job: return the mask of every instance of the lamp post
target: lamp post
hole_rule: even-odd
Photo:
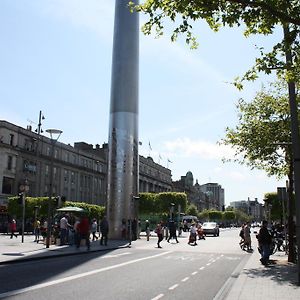
[[[49,192],[48,197],[49,195],[48,202],[47,225],[46,246],[46,248],[49,248],[50,244],[51,231],[52,227],[52,222],[51,218],[52,210],[52,203],[53,183],[53,179],[54,159],[54,149],[55,145],[59,138],[62,132],[61,130],[55,129],[47,129],[46,132],[50,134],[51,142],[51,158],[50,175]]]
[[[25,204],[26,192],[30,191],[29,190],[29,186],[28,181],[29,180],[25,179],[24,184],[20,185],[20,187],[19,187],[21,192],[22,202],[22,235],[22,243],[24,243],[24,239],[25,223]]]

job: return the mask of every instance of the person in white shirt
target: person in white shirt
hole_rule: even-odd
[[[63,216],[60,220],[60,246],[65,245],[66,241],[67,243],[68,235],[68,230],[71,226],[68,222],[67,217],[68,216],[64,215]]]

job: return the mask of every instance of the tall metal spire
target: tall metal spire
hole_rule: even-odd
[[[135,198],[138,194],[138,177],[139,173],[138,168],[139,163],[138,146],[138,98],[139,76],[139,25],[138,12],[131,13],[128,7],[128,0],[116,0],[115,5],[115,16],[112,67],[110,113],[109,136],[108,167],[107,213],[110,227],[110,238],[121,238],[121,231],[122,219],[127,225],[128,220],[135,217]]]

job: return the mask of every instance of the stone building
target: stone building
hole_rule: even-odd
[[[7,197],[16,195],[20,192],[20,187],[26,185],[29,189],[27,193],[28,196],[48,196],[50,188],[50,172],[53,170],[53,180],[52,187],[53,195],[58,196],[64,196],[66,200],[84,202],[101,205],[106,204],[107,170],[107,144],[94,146],[83,142],[74,143],[74,147],[58,141],[54,143],[50,138],[33,132],[31,126],[26,129],[5,121],[0,121],[0,205],[6,202]],[[156,192],[171,191],[172,187],[171,171],[153,162],[151,158],[145,158],[140,155],[140,192]],[[51,167],[53,158],[53,169]]]
[[[195,205],[197,207],[198,211],[202,211],[206,209],[213,209],[222,210],[222,205],[224,205],[224,189],[218,184],[213,183],[209,183],[202,185],[199,184],[197,179],[194,185],[194,180],[192,172],[188,171],[185,176],[181,176],[181,179],[173,182],[173,190],[177,192],[185,192],[187,195],[188,202]]]
[[[263,220],[264,216],[264,211],[263,204],[258,202],[258,200],[256,197],[254,200],[250,200],[249,196],[247,200],[242,200],[238,201],[230,202],[230,206],[241,211],[250,216],[251,216],[253,221],[259,222]]]

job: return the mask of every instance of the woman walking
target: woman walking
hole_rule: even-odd
[[[157,244],[158,248],[163,248],[160,245],[160,243],[163,239],[163,228],[161,223],[162,222],[158,223],[156,228],[155,231],[157,235],[158,239],[158,240]]]

